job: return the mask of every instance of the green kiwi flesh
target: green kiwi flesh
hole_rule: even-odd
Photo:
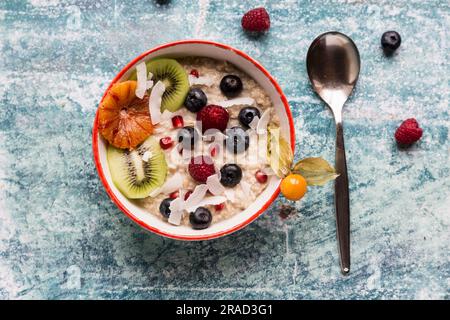
[[[107,151],[107,159],[112,179],[115,185],[126,198],[133,199],[140,199],[148,197],[150,193],[159,187],[165,182],[167,171],[167,165],[164,154],[157,141],[154,137],[150,137],[134,150],[117,149],[110,144]],[[142,157],[146,151],[150,152],[150,156],[147,162],[143,161]]]
[[[154,83],[161,81],[165,84],[166,89],[162,97],[161,111],[167,110],[171,112],[175,112],[182,107],[190,87],[187,74],[183,66],[173,59],[163,58],[158,58],[146,62],[147,69],[147,73],[150,72],[153,74],[153,79]],[[130,77],[129,80],[137,80],[136,70]]]

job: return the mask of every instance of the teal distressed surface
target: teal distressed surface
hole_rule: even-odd
[[[450,6],[448,1],[347,1],[343,0],[303,1],[173,0],[169,6],[157,6],[154,1],[8,0],[0,2],[0,298],[84,299],[89,298],[200,298],[354,299],[423,298],[450,299],[450,233],[449,52]],[[332,161],[334,157],[334,130],[331,114],[311,91],[305,69],[305,56],[310,43],[319,33],[336,29],[352,37],[360,50],[362,67],[357,89],[345,108],[344,123],[351,189],[352,273],[347,277],[340,276],[336,244],[332,183],[323,188],[313,188],[297,206],[298,215],[284,222],[278,217],[278,210],[284,200],[280,197],[264,215],[246,229],[219,240],[193,243],[170,240],[145,232],[125,217],[110,201],[96,175],[91,149],[91,127],[98,101],[112,78],[132,58],[153,46],[177,39],[192,38],[210,39],[229,44],[243,50],[261,62],[278,80],[287,95],[295,117],[297,140],[297,157],[322,156]],[[240,29],[240,18],[247,9],[263,4],[271,13],[272,27],[268,35],[260,39],[249,39]],[[424,138],[409,150],[398,150],[393,140],[393,134],[398,124],[407,117],[416,117],[424,130]],[[403,40],[398,54],[389,59],[384,57],[379,46],[380,34],[389,29],[398,30]]]

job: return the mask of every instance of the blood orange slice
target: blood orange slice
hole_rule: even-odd
[[[101,134],[109,143],[117,148],[124,149],[133,149],[145,140],[152,134],[153,130],[148,107],[148,94],[142,99],[137,98],[135,94],[137,83],[136,81],[124,81],[126,82],[116,83],[109,89],[107,94],[99,107],[98,125]]]

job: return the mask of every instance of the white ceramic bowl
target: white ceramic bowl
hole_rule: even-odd
[[[260,216],[279,195],[279,179],[270,179],[266,188],[247,209],[225,220],[212,224],[209,228],[202,230],[195,230],[187,226],[175,226],[163,221],[156,216],[124,197],[115,186],[112,181],[106,157],[107,143],[99,134],[97,125],[98,111],[93,126],[93,151],[96,167],[100,178],[108,194],[116,205],[130,218],[144,228],[163,236],[181,240],[203,240],[215,238],[229,234],[244,227]],[[209,41],[197,40],[185,40],[165,44],[150,50],[139,56],[124,67],[113,80],[103,96],[102,101],[106,94],[107,90],[115,83],[127,78],[133,70],[135,65],[140,62],[163,56],[169,57],[200,56],[229,61],[257,81],[270,97],[280,120],[281,130],[286,139],[291,142],[292,149],[295,144],[295,137],[293,120],[286,97],[275,80],[263,66],[243,52],[224,44]]]

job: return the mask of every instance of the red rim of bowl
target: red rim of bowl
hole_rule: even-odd
[[[118,198],[117,198],[106,180],[100,160],[98,145],[98,109],[93,123],[92,137],[93,151],[94,159],[98,174],[103,185],[108,195],[121,211],[131,219],[142,227],[147,230],[166,237],[179,240],[207,240],[221,237],[232,233],[243,228],[252,222],[264,212],[273,202],[277,197],[280,191],[279,186],[268,200],[261,208],[245,221],[226,230],[212,234],[195,236],[182,236],[166,232],[151,226],[134,216],[132,212],[126,208]],[[294,152],[295,145],[295,132],[293,119],[287,99],[280,87],[272,75],[258,62],[243,52],[230,46],[212,41],[200,40],[181,40],[158,46],[143,53],[127,64],[115,77],[106,90],[100,101],[101,104],[110,87],[120,79],[124,73],[128,71],[137,62],[146,56],[162,49],[174,46],[186,44],[203,44],[215,46],[224,49],[232,51],[250,62],[256,67],[268,78],[279,94],[285,108],[288,119],[290,130],[291,147]]]

